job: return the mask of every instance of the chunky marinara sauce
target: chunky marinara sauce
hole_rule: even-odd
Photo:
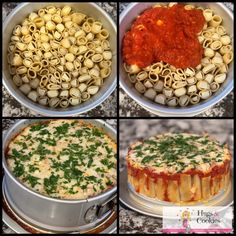
[[[127,64],[131,65],[135,64],[141,68],[143,68],[159,61],[163,61],[179,68],[195,67],[200,64],[203,53],[203,49],[198,40],[197,35],[203,28],[205,21],[202,11],[197,9],[189,10],[185,10],[184,5],[178,4],[171,7],[160,7],[148,9],[136,19],[131,28],[131,30],[126,33],[123,40],[123,52],[124,60]]]

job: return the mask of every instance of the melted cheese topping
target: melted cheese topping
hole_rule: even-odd
[[[228,149],[224,145],[220,145],[218,141],[211,139],[208,135],[202,136],[200,135],[183,133],[179,134],[171,134],[167,134],[159,135],[148,139],[142,142],[137,142],[132,145],[128,154],[127,159],[134,167],[141,168],[148,168],[152,169],[156,173],[166,173],[170,174],[179,173],[183,173],[189,170],[197,170],[206,173],[212,170],[213,167],[223,165],[225,160],[230,160],[230,155]]]
[[[85,199],[89,197],[97,195],[116,185],[116,143],[99,128],[85,122],[77,120],[51,120],[53,121],[38,123],[26,128],[10,142],[7,154],[7,162],[10,169],[17,178],[26,186],[42,194],[52,197],[67,199]]]

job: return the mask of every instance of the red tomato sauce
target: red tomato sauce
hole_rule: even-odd
[[[164,201],[170,201],[168,197],[168,193],[167,188],[169,179],[170,180],[174,180],[178,182],[179,185],[180,183],[180,177],[181,173],[171,174],[172,175],[161,172],[162,173],[156,173],[152,170],[148,168],[141,169],[133,167],[128,161],[128,173],[132,176],[139,179],[145,174],[153,179],[156,184],[158,180],[160,177],[163,181],[164,195]],[[195,175],[199,175],[200,178],[207,177],[211,176],[210,181],[210,186],[212,189],[213,183],[213,177],[217,177],[217,178],[221,179],[223,174],[225,174],[229,173],[230,169],[230,163],[227,159],[221,166],[214,166],[210,172],[204,174],[202,171],[196,170],[195,169],[189,170],[183,173],[184,174]],[[149,186],[149,178],[146,178],[146,186]],[[140,192],[139,185],[135,190],[136,192]],[[191,200],[189,201],[194,201],[194,195]]]
[[[203,53],[203,49],[198,40],[197,35],[203,28],[205,21],[202,10],[192,9],[194,10],[185,10],[184,5],[178,4],[171,7],[160,7],[148,9],[141,14],[132,25],[131,30],[126,33],[123,40],[123,47],[122,49],[124,61],[130,65],[134,64],[142,68],[146,67],[156,62],[163,61],[179,68],[195,67],[200,64]]]
[[[164,172],[158,173],[155,172],[151,169],[147,168],[141,169],[133,167],[130,163],[128,163],[128,167],[131,172],[130,174],[135,177],[139,175],[144,173],[148,176],[156,180],[159,178],[170,180],[175,180],[179,182],[180,180],[180,176],[182,173],[171,174],[163,173]],[[204,173],[202,171],[194,169],[189,170],[184,172],[183,174],[192,175],[199,175],[201,178],[210,176],[213,177],[220,175],[225,174],[229,172],[230,164],[231,163],[227,160],[225,160],[223,164],[218,166],[214,166],[210,172]]]

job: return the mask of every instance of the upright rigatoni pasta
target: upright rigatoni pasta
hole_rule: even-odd
[[[38,12],[32,12],[21,24],[14,27],[8,50],[8,60],[10,73],[13,77],[14,84],[31,100],[45,106],[66,108],[70,105],[74,106],[86,101],[98,92],[104,80],[110,76],[111,72],[111,62],[113,57],[109,41],[109,32],[104,28],[102,23],[82,13],[75,12],[69,5],[62,8],[57,8],[54,6],[48,6],[45,8],[39,9]]]

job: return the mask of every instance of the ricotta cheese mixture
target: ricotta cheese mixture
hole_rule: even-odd
[[[54,120],[37,123],[25,128],[10,142],[7,152],[7,163],[14,176],[22,183],[35,191],[47,196],[64,199],[85,199],[99,194],[111,188],[116,185],[116,167],[117,163],[116,150],[116,143],[101,129],[84,121],[78,120],[59,120]]]
[[[185,172],[189,170],[197,170],[201,171],[205,173],[209,172],[213,167],[217,165],[219,166],[223,164],[226,159],[230,159],[230,155],[227,148],[222,145],[217,141],[212,139],[207,135],[187,134],[189,133],[173,134],[168,133],[152,137],[141,142],[137,142],[132,145],[129,151],[127,158],[130,163],[135,167],[142,168],[150,168],[156,173],[161,173],[161,172],[173,174],[176,173],[181,173]]]

